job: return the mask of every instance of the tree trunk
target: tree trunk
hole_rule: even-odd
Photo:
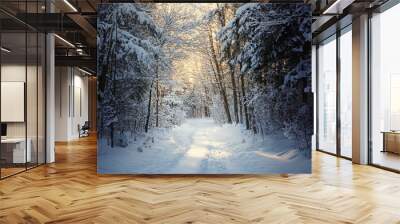
[[[230,63],[228,61],[228,65],[230,73],[232,85],[233,93],[234,107],[234,111],[235,123],[238,123],[238,113],[237,100],[236,85],[234,77],[234,70]],[[224,96],[224,106],[229,114],[228,121],[228,123],[232,123],[231,114],[230,116],[229,108],[229,104],[227,98],[226,89],[224,84],[222,81],[222,72],[221,61],[219,64],[220,71],[219,74],[222,87]],[[218,9],[219,7],[219,12],[218,16],[221,27],[225,27],[226,25],[226,6],[222,6],[218,4],[217,5]],[[231,58],[230,49],[228,49],[228,59],[230,59]],[[214,55],[216,55],[215,51],[214,48],[212,50]],[[218,52],[220,52],[218,44],[216,47],[217,47]],[[212,33],[211,36],[212,38]]]
[[[250,119],[251,127],[253,131],[254,135],[255,134],[259,133],[257,131],[255,116],[254,113],[254,107],[251,106],[249,109],[250,109]]]
[[[156,87],[156,127],[159,127],[159,98],[160,97],[159,90],[159,85],[158,76],[157,74]]]
[[[114,123],[112,123],[110,129],[110,136],[111,134],[110,138],[111,144],[111,148],[115,147],[114,146]]]
[[[152,80],[149,93],[149,98],[148,107],[146,119],[145,128],[145,132],[147,133],[149,129],[149,124],[151,112],[151,107],[152,95],[152,91],[154,80]]]
[[[210,26],[209,28],[209,37],[210,45],[212,56],[213,61],[215,65],[216,72],[217,78],[217,83],[219,87],[223,102],[224,106],[224,109],[227,117],[227,121],[228,123],[232,123],[231,114],[230,116],[229,106],[226,93],[225,87],[223,86],[222,79],[221,68],[219,62],[218,63],[216,52],[214,48],[214,44],[212,34]]]
[[[229,69],[231,79],[233,96],[234,110],[235,123],[239,123],[238,108],[238,104],[237,89],[235,77],[235,69],[234,65],[231,64],[229,60],[231,59],[231,46],[229,46],[229,47],[227,50],[227,55],[228,61],[227,61]],[[224,20],[222,21],[225,21],[225,17]]]
[[[249,120],[249,116],[248,112],[246,95],[245,91],[244,78],[242,74],[240,77],[241,81],[242,97],[244,111],[245,117],[246,129],[249,130],[250,128]]]
[[[114,96],[117,95],[116,92],[116,70],[117,58],[116,60],[117,54],[116,56],[115,50],[116,46],[114,45],[113,51],[114,61],[113,66],[114,66],[112,82],[112,93]],[[115,123],[114,120],[111,124],[111,148],[115,147],[114,146],[114,135]],[[117,23],[115,23],[115,40],[117,40]],[[114,104],[114,110],[116,110],[117,104],[114,99],[112,103]],[[117,111],[115,111],[115,115],[113,116],[117,116]]]
[[[239,119],[240,123],[244,124],[243,123],[243,101],[242,97],[240,93],[240,91],[238,91],[238,95],[239,107]],[[240,79],[238,77],[238,83],[237,81],[238,85],[240,83]]]
[[[136,127],[137,121],[135,118],[134,122],[133,131],[131,132],[131,136],[135,136],[136,138]]]
[[[238,108],[237,91],[237,89],[234,74],[234,70],[232,64],[231,66],[229,62],[228,61],[229,65],[230,73],[232,85],[234,109],[235,123],[239,123]],[[230,53],[228,57],[230,58]]]

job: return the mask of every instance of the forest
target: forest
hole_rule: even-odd
[[[172,165],[180,161],[178,157],[184,157],[197,140],[199,144],[190,163],[200,162],[203,168],[201,172],[207,172],[201,157],[209,158],[208,167],[213,156],[217,159],[226,158],[234,152],[227,149],[233,145],[219,145],[236,141],[247,146],[237,147],[240,152],[249,150],[262,157],[279,160],[283,158],[290,159],[301,156],[304,161],[309,161],[311,154],[311,137],[313,133],[313,94],[311,90],[311,8],[305,4],[223,3],[194,3],[178,4],[156,3],[100,4],[98,18],[98,131],[100,156],[115,155],[121,149],[135,151],[132,157],[163,155],[171,160],[148,160],[147,164],[155,162]],[[166,168],[158,169],[152,167],[138,172],[163,172]],[[127,165],[138,168],[133,157]],[[128,166],[115,172],[131,172]],[[267,145],[281,150],[263,149]],[[221,172],[231,172],[231,170],[219,167]],[[296,153],[287,153],[290,149],[295,148]],[[219,164],[208,172],[215,172]],[[118,163],[112,159],[103,162]],[[186,165],[181,168],[191,172]],[[175,150],[167,153],[161,150]],[[171,172],[185,172],[180,169]]]

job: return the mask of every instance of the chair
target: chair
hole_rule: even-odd
[[[90,125],[89,121],[85,121],[85,122],[81,127],[78,123],[78,126],[79,138],[84,137],[90,136],[89,135]]]

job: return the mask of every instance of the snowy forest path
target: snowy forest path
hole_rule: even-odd
[[[183,156],[178,161],[175,166],[170,169],[169,172],[174,173],[179,173],[183,171],[187,173],[203,173],[222,172],[228,170],[233,170],[242,169],[237,162],[233,162],[232,159],[243,153],[254,160],[256,158],[265,162],[276,160],[280,158],[266,157],[257,152],[254,148],[250,149],[246,147],[241,147],[239,151],[234,146],[245,142],[245,138],[243,138],[243,134],[239,125],[229,125],[229,127],[218,125],[212,119],[204,118],[202,119],[188,119],[181,129],[177,129],[173,136],[175,138],[181,138],[184,136],[182,132],[190,133],[191,139],[190,145],[186,145],[187,149]]]
[[[241,125],[227,124],[219,125],[210,118],[198,118],[194,119],[187,119],[182,125],[169,129],[153,129],[150,135],[131,142],[128,147],[111,149],[102,152],[99,161],[102,165],[99,173],[151,173],[158,174],[162,173],[169,174],[203,174],[244,173],[304,173],[310,169],[309,160],[299,155],[297,150],[293,150],[294,144],[285,138],[278,138],[274,136],[265,139],[253,135]]]
[[[183,157],[179,160],[175,167],[173,167],[171,171],[173,172],[186,171],[184,172],[195,173],[207,171],[209,160],[214,160],[214,168],[226,168],[222,161],[218,161],[218,159],[221,159],[230,155],[232,153],[227,149],[223,147],[226,142],[219,138],[218,132],[220,128],[212,119],[190,119],[184,124],[187,127],[180,130],[185,131],[186,128],[195,130],[192,133],[192,141]],[[179,132],[174,135],[178,137],[182,136]]]

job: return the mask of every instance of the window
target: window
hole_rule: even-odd
[[[376,165],[382,166],[393,169],[400,170],[400,99],[400,65],[399,61],[400,43],[400,31],[397,24],[400,20],[400,4],[399,4],[381,13],[373,15],[371,19],[371,61],[371,96],[370,100],[371,108],[370,114],[371,124],[370,136],[372,141],[371,155],[371,162]]]
[[[318,115],[318,149],[332,153],[336,153],[336,117],[336,97],[337,93],[336,86],[337,78],[336,67],[336,36],[333,36],[323,43],[319,45],[318,52]]]
[[[351,25],[342,31],[340,38],[340,154],[345,157],[352,158],[352,38]]]

